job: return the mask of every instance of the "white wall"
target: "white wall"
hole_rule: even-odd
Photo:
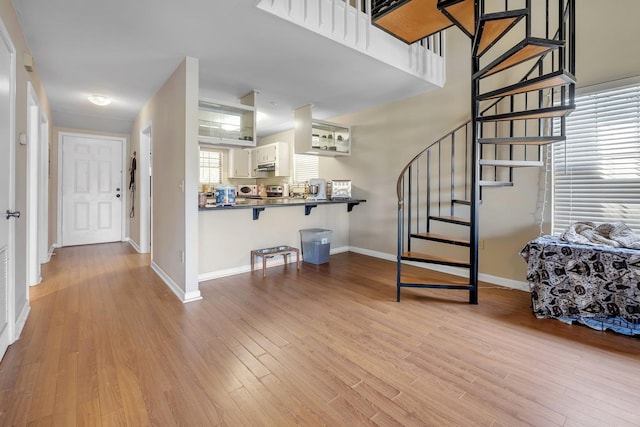
[[[152,266],[183,301],[187,301],[200,298],[197,279],[198,264],[197,193],[198,174],[197,123],[199,72],[197,59],[187,57],[137,116],[132,127],[130,152],[134,150],[140,152],[139,138],[140,132],[150,121],[153,125],[153,172],[152,195],[153,201]],[[131,237],[139,244],[139,215],[131,224]]]
[[[0,0],[0,14],[16,51],[16,74],[15,135],[27,132],[27,82],[31,82],[38,98],[41,110],[50,119],[51,113],[46,94],[37,71],[37,67],[29,73],[24,67],[24,53],[29,53],[29,49],[25,39],[12,2],[8,0]],[[13,311],[20,327],[26,319],[29,306],[29,301],[27,282],[27,222],[23,217],[15,221],[15,306]],[[23,213],[27,213],[27,146],[16,144],[15,151],[16,160],[15,171],[16,194],[15,209]],[[52,138],[50,126],[48,138],[50,142]],[[54,208],[50,203],[49,212]],[[37,65],[37,58],[34,63]]]

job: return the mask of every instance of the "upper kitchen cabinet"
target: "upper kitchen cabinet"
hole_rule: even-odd
[[[255,92],[251,92],[240,99],[240,103],[233,105],[206,98],[199,98],[198,129],[199,143],[204,144],[222,146],[256,147],[256,123]]]
[[[295,110],[294,150],[296,154],[311,154],[329,156],[341,156],[350,155],[350,128],[339,124],[315,119],[312,118],[312,106],[308,105]]]
[[[228,175],[229,178],[252,178],[251,169],[251,151],[248,149],[230,149],[228,153],[228,166],[229,164]]]
[[[251,154],[252,172],[255,177],[266,177],[265,173],[273,172],[273,176],[290,176],[290,151],[289,144],[285,142],[276,142],[270,144],[259,146],[251,150]]]

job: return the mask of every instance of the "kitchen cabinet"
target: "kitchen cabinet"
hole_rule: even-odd
[[[252,166],[251,171],[255,177],[266,177],[268,173],[273,172],[273,176],[290,176],[290,148],[288,143],[284,142],[277,142],[261,146],[251,149],[251,162]]]
[[[251,165],[251,156],[250,158],[251,151],[248,149],[229,149],[228,162],[229,166],[228,175],[229,178],[252,178],[250,171]]]
[[[351,134],[350,127],[331,122],[314,119],[312,117],[311,105],[309,105],[295,109],[294,149],[296,154],[308,154],[328,156],[346,156],[351,154]]]
[[[251,149],[249,159],[251,166],[249,172],[250,178],[268,178],[268,172],[262,172],[258,170],[258,153],[255,151],[258,149]]]
[[[240,99],[240,104],[223,103],[209,98],[199,98],[198,133],[199,143],[204,145],[225,146],[256,147],[256,123],[255,92],[251,92]]]
[[[270,144],[258,147],[257,147],[252,151],[254,152],[258,162],[263,163],[269,163],[276,162],[278,158],[278,143],[274,144]]]

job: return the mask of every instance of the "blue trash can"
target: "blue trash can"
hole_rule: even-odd
[[[331,230],[315,228],[314,228],[300,230],[303,261],[315,264],[321,264],[329,262],[330,248]]]

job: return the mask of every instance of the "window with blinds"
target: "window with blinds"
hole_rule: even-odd
[[[200,172],[199,177],[200,184],[218,184],[222,182],[223,153],[220,151],[210,149],[200,148],[199,157],[199,166]]]
[[[294,183],[302,183],[307,181],[313,178],[318,178],[319,174],[319,160],[318,156],[312,155],[298,154],[294,154]]]
[[[636,232],[640,232],[640,83],[632,86],[609,90],[576,97],[576,109],[567,119],[567,139],[565,144],[554,144],[553,149],[553,234],[560,234],[572,223],[578,221],[609,222],[624,222]]]

